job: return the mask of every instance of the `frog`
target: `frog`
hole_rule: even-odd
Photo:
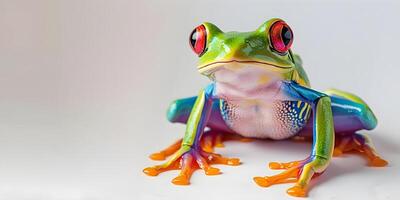
[[[156,176],[161,173],[172,170],[180,170],[179,175],[171,180],[174,185],[188,185],[194,171],[203,170],[206,175],[218,175],[222,172],[213,165],[219,164],[235,166],[241,164],[240,158],[229,158],[215,152],[214,147],[224,146],[224,142],[230,140],[238,140],[242,141],[258,139],[277,140],[305,140],[312,141],[311,153],[304,159],[287,162],[269,162],[269,168],[273,170],[284,170],[272,176],[257,176],[253,178],[254,182],[261,187],[269,187],[277,184],[294,183],[286,192],[290,196],[301,197],[308,196],[311,180],[325,172],[334,157],[350,152],[357,152],[368,160],[368,166],[379,167],[387,166],[388,162],[378,154],[369,136],[359,132],[363,130],[373,130],[377,125],[377,118],[366,102],[355,94],[337,89],[329,89],[325,91],[318,91],[312,88],[300,57],[292,51],[294,34],[289,25],[281,18],[273,18],[265,22],[254,31],[246,32],[224,32],[214,24],[206,22],[194,28],[189,37],[189,45],[198,58],[197,72],[209,78],[210,82],[194,96],[175,100],[170,105],[167,112],[167,118],[170,122],[185,124],[186,128],[183,138],[164,149],[150,155],[153,160],[167,160],[163,163],[145,168],[143,172],[150,176]]]

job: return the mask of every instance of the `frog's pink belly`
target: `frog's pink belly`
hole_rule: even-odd
[[[237,133],[245,137],[264,138],[269,138],[278,140],[288,138],[296,134],[304,127],[309,116],[307,112],[309,105],[303,102],[293,101],[259,102],[249,102],[245,101],[235,102],[231,102],[223,101],[221,112],[225,121],[230,128]]]
[[[254,66],[246,64],[241,64],[235,63],[221,67],[213,74],[216,81],[216,97],[223,99],[221,107],[221,113],[224,120],[229,127],[237,133],[246,137],[266,138],[277,139],[284,139],[294,135],[304,127],[309,116],[305,110],[309,110],[309,105],[303,102],[295,101],[281,91],[281,85],[284,78],[284,74],[264,66]]]

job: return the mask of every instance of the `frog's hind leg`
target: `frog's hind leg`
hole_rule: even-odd
[[[219,106],[220,100],[216,99],[213,103],[212,110],[210,116],[207,126],[210,130],[205,131],[201,139],[201,146],[205,151],[209,152],[213,152],[214,147],[224,147],[223,142],[225,141],[232,140],[247,141],[247,139],[235,134],[228,128],[223,120],[219,110]],[[185,98],[176,100],[171,103],[168,109],[167,114],[167,118],[170,122],[175,123],[181,123],[186,124],[192,109],[197,97],[195,96],[193,97]],[[150,158],[154,160],[165,160],[169,156],[175,153],[181,147],[182,139],[181,139],[164,149],[158,152],[151,154]]]
[[[335,131],[340,133],[343,132],[353,132],[364,129],[371,130],[375,128],[377,124],[377,120],[374,114],[368,105],[359,97],[353,94],[346,92],[334,89],[331,89],[324,92],[329,95],[331,99],[333,116],[334,117]]]
[[[334,122],[334,128],[336,135],[351,134],[363,129],[367,130],[371,130],[375,128],[377,124],[377,120],[374,114],[367,104],[363,100],[357,96],[353,94],[335,89],[331,89],[324,92],[326,94],[330,96],[331,102],[331,106]],[[311,119],[309,119],[306,125],[298,135],[300,139],[308,139],[313,136],[311,135],[313,126],[313,117],[311,114]]]
[[[367,136],[356,132],[363,129],[370,130],[376,127],[377,121],[375,116],[369,107],[362,99],[355,95],[350,93],[334,89],[330,89],[324,93],[330,95],[332,103],[332,111],[333,113],[336,139],[334,153],[333,151],[334,156],[339,156],[347,152],[353,152],[355,151],[360,153],[368,159],[370,166],[376,166],[378,167],[385,166],[389,163],[381,158],[377,153],[372,143],[371,139]]]

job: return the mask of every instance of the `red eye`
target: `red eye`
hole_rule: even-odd
[[[282,21],[276,21],[271,27],[270,32],[270,36],[271,44],[274,50],[280,53],[286,53],[290,48],[292,44],[293,40],[293,33],[289,26],[284,22]]]
[[[204,25],[199,25],[201,26],[196,27],[192,32],[189,39],[190,45],[193,50],[196,54],[200,56],[204,53],[206,45],[207,36],[206,29]]]

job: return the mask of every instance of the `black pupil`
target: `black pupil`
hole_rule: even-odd
[[[289,31],[288,27],[284,26],[282,29],[281,35],[282,37],[283,43],[286,45],[288,45],[292,38],[292,34],[290,30]]]
[[[196,29],[194,30],[193,31],[190,38],[191,45],[194,47],[197,39],[197,33]]]

